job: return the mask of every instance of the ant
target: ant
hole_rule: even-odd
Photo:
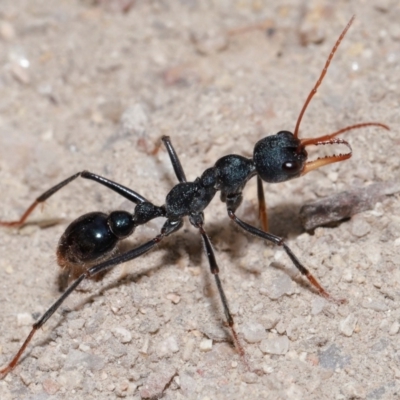
[[[188,217],[191,224],[199,231],[211,271],[215,279],[225,316],[238,352],[243,358],[244,352],[235,329],[233,320],[219,275],[219,269],[210,240],[205,230],[203,212],[219,190],[222,203],[226,203],[227,212],[230,219],[244,231],[283,248],[287,255],[299,271],[323,297],[338,303],[345,303],[345,299],[335,300],[321,285],[311,273],[299,260],[282,238],[268,232],[267,216],[262,182],[277,183],[296,178],[322,166],[349,159],[353,153],[350,144],[336,136],[351,130],[372,126],[380,127],[389,130],[387,125],[375,122],[358,123],[317,138],[299,138],[299,129],[302,118],[311,100],[322,82],[334,55],[355,17],[353,15],[337,40],[315,85],[308,96],[298,117],[293,133],[286,131],[281,131],[274,135],[263,138],[255,144],[253,158],[248,158],[238,155],[228,155],[221,158],[192,182],[188,182],[178,156],[168,136],[162,138],[179,183],[174,186],[167,195],[164,206],[157,206],[133,190],[103,177],[87,171],[78,172],[46,191],[33,202],[17,221],[0,221],[0,226],[13,227],[20,227],[39,204],[44,202],[61,189],[79,177],[97,182],[136,204],[133,214],[118,210],[107,214],[100,212],[90,212],[78,218],[69,225],[59,241],[57,252],[58,264],[70,272],[75,270],[76,278],[33,326],[29,334],[17,353],[7,366],[0,371],[3,377],[15,367],[37,330],[43,326],[64,301],[84,280],[102,274],[118,265],[139,257],[148,252],[168,236],[178,231],[183,226],[183,217]],[[166,220],[159,234],[147,242],[122,254],[114,256],[117,245],[120,241],[133,234],[136,227],[160,216]],[[257,177],[259,215],[263,230],[241,220],[235,213],[242,201],[242,192],[248,181],[255,176]],[[306,146],[333,145],[342,143],[348,147],[348,152],[307,161]]]

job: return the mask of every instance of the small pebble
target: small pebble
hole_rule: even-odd
[[[17,325],[20,326],[29,326],[33,324],[34,322],[34,321],[31,314],[27,313],[21,313],[17,314]]]
[[[177,339],[175,336],[169,336],[158,344],[157,349],[157,355],[161,358],[167,356],[169,356],[179,351],[179,347]]]
[[[45,379],[42,384],[45,392],[50,395],[54,395],[60,388],[60,385],[55,381],[51,379]]]
[[[363,219],[359,218],[354,218],[352,223],[351,232],[353,235],[360,238],[366,235],[371,231],[371,227],[369,223]]]
[[[199,346],[201,351],[206,352],[210,351],[212,349],[213,343],[211,339],[205,339],[201,341],[200,346]]]
[[[111,330],[113,334],[121,343],[127,343],[131,342],[132,338],[132,335],[130,331],[122,327],[115,327]]]
[[[289,349],[289,339],[285,336],[276,336],[275,338],[271,339],[263,339],[259,346],[260,349],[263,353],[281,355],[286,354]]]
[[[149,347],[150,342],[148,337],[146,337],[143,342],[143,344],[140,350],[141,353],[145,355],[148,353]]]
[[[352,336],[353,333],[357,323],[357,317],[352,313],[351,313],[344,319],[339,322],[339,329],[342,334],[348,337]]]
[[[345,282],[351,283],[353,279],[353,275],[351,270],[350,269],[346,269],[343,273],[342,278]]]
[[[129,395],[132,395],[135,391],[137,386],[134,383],[130,382],[126,379],[120,379],[122,380],[118,381],[115,387],[115,392],[118,397],[125,397]]]
[[[87,345],[83,343],[80,343],[78,347],[78,349],[85,353],[90,352],[90,346]]]
[[[252,372],[247,372],[242,375],[242,381],[246,383],[255,383],[258,379],[258,375],[256,373]]]
[[[271,374],[274,370],[275,369],[271,366],[267,364],[263,364],[262,368],[265,373],[267,374]]]
[[[262,323],[265,329],[268,330],[275,328],[275,327],[279,322],[281,318],[281,317],[278,313],[274,312],[272,312],[267,314],[262,317]]]
[[[181,297],[178,295],[174,293],[168,293],[166,296],[167,299],[171,301],[175,304],[178,304],[180,301]]]
[[[275,328],[277,332],[281,335],[283,335],[286,331],[287,326],[283,321],[279,321]]]
[[[270,283],[264,288],[259,289],[260,294],[267,295],[271,300],[276,300],[286,294],[292,294],[293,292],[292,285],[292,281],[290,277],[286,274],[282,272],[279,272],[277,277],[273,279],[271,283]]]
[[[319,352],[319,363],[321,367],[332,370],[332,372],[338,368],[342,369],[343,368],[350,363],[351,357],[343,354],[341,349],[335,344],[333,344],[326,349]],[[327,377],[329,379],[329,373]]]
[[[266,338],[266,330],[262,324],[254,322],[251,322],[244,326],[242,331],[243,333],[244,339],[249,343],[257,343]]]

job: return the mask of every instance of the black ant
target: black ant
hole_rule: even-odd
[[[267,232],[267,217],[262,182],[276,183],[296,178],[325,165],[346,160],[351,157],[351,147],[345,140],[336,138],[340,134],[355,129],[371,126],[375,126],[390,129],[385,124],[373,122],[361,123],[349,126],[331,134],[315,138],[299,139],[298,134],[301,121],[306,109],[321,83],[337,49],[354,20],[353,16],[337,40],[315,85],[308,96],[297,120],[294,132],[282,131],[262,139],[254,147],[253,158],[248,158],[238,155],[228,155],[218,160],[213,167],[207,169],[194,182],[187,182],[184,171],[169,137],[164,136],[162,140],[166,148],[179,183],[173,187],[166,197],[165,205],[157,206],[129,188],[87,171],[78,172],[50,189],[37,198],[17,221],[0,222],[2,226],[17,227],[22,225],[38,204],[42,203],[62,188],[79,177],[92,180],[103,185],[136,204],[133,215],[126,211],[114,211],[107,215],[101,212],[91,212],[80,217],[70,224],[60,239],[57,251],[58,264],[62,267],[71,270],[78,269],[80,275],[64,292],[33,326],[31,331],[17,353],[8,365],[0,371],[3,377],[14,368],[37,330],[48,320],[64,301],[84,280],[105,272],[120,264],[139,257],[151,250],[166,237],[179,230],[183,224],[183,218],[187,216],[190,222],[200,233],[211,271],[214,276],[226,318],[238,351],[243,356],[244,352],[239,342],[234,323],[219,276],[219,269],[210,240],[204,228],[204,211],[219,190],[221,194],[221,199],[226,205],[229,218],[246,232],[282,247],[295,266],[309,281],[324,298],[342,303],[346,300],[335,300],[319,283],[309,271],[298,259],[282,238]],[[148,242],[117,256],[113,256],[118,242],[130,236],[136,227],[159,217],[167,218],[160,233]],[[259,213],[263,230],[247,223],[237,217],[236,212],[242,201],[242,191],[249,180],[257,175]],[[307,162],[306,146],[345,144],[349,149],[348,153],[329,156],[312,161]]]

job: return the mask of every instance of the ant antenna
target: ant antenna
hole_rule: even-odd
[[[294,132],[294,137],[297,138],[301,121],[304,114],[311,100],[316,93],[318,88],[322,82],[327,72],[329,66],[331,62],[336,51],[351,25],[355,18],[354,14],[344,29],[334,45],[318,80],[308,96],[304,105],[301,111],[297,120]]]

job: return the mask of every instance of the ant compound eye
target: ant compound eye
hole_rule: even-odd
[[[286,162],[282,165],[282,169],[286,172],[290,173],[294,173],[299,171],[300,168],[301,170],[301,165],[299,162],[293,161],[295,162]]]

